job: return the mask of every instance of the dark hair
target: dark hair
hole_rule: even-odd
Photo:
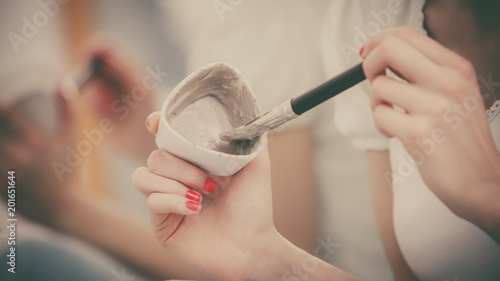
[[[466,2],[469,6],[476,20],[481,27],[488,29],[495,29],[500,27],[500,0],[461,0]]]

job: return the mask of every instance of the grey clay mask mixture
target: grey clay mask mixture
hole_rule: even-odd
[[[178,133],[193,144],[224,153],[240,155],[250,154],[253,150],[253,145],[249,146],[239,145],[232,142],[222,141],[219,135],[232,129],[246,124],[259,116],[258,106],[244,78],[224,64],[219,64],[214,68],[210,68],[186,83],[179,91],[175,93],[170,107],[166,112],[168,124]]]

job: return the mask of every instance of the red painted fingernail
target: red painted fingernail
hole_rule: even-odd
[[[201,198],[201,194],[199,194],[199,193],[192,190],[188,190],[190,191],[187,191],[186,196],[187,199],[197,202],[200,202]]]
[[[147,117],[146,122],[146,126],[149,127],[149,121],[152,116],[153,115],[151,115]]]
[[[185,203],[187,208],[192,211],[197,211],[199,207],[200,204],[198,202],[188,201],[190,200],[186,201],[186,203]]]
[[[207,178],[204,184],[204,190],[209,193],[210,193],[214,192],[217,186],[215,182],[212,180],[208,178]]]
[[[363,53],[365,48],[365,45],[363,45],[360,50],[359,53],[359,54],[361,57]]]

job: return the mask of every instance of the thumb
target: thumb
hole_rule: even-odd
[[[160,119],[160,112],[157,111],[152,113],[146,118],[146,126],[148,130],[151,134],[156,135],[157,132]]]

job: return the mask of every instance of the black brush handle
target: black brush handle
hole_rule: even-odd
[[[366,78],[362,68],[362,62],[337,76],[324,83],[302,95],[294,98],[290,101],[292,109],[298,116],[331,98],[357,84],[365,80]]]

